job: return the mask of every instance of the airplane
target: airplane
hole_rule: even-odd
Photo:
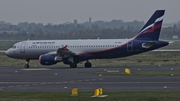
[[[39,62],[43,65],[53,65],[57,63],[62,62],[70,66],[70,68],[76,68],[78,63],[84,61],[86,61],[84,65],[84,67],[88,68],[92,67],[92,65],[89,61],[89,60],[94,59],[106,59],[119,58],[133,55],[138,54],[156,49],[163,47],[169,44],[169,42],[165,41],[160,41],[159,38],[160,33],[163,20],[163,16],[165,12],[165,10],[156,10],[144,26],[135,37],[128,39],[92,39],[80,40],[82,39],[76,40],[32,40],[22,41],[17,43],[12,46],[12,48],[8,49],[5,53],[8,57],[18,59],[24,59],[26,60],[26,64],[24,66],[25,68],[29,68],[29,61],[35,59],[39,59]]]

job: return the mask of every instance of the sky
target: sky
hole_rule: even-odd
[[[165,9],[166,11],[165,10],[164,22],[167,23],[176,22],[180,21],[180,0],[0,0],[0,21],[11,22],[9,23],[16,24],[20,22],[31,22],[47,24],[48,23],[57,24],[69,22],[73,22],[76,18],[79,24],[80,23],[90,20],[89,19],[90,16],[92,20],[93,21],[101,20],[106,21],[110,21],[114,19],[119,20],[117,19],[121,19],[125,21],[134,21],[132,20],[145,21],[145,23],[154,12],[155,10],[160,9]]]

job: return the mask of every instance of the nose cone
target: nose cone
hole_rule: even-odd
[[[11,57],[11,53],[9,49],[5,52],[5,54],[6,56]]]

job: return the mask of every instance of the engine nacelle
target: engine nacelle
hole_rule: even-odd
[[[61,62],[62,61],[62,57],[59,57],[54,55],[44,54],[46,55],[41,55],[39,58],[40,63],[43,65],[53,65],[57,63],[57,62]]]

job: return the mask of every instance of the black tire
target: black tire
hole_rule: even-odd
[[[92,66],[93,65],[89,62],[87,62],[83,65],[87,68],[91,68]]]
[[[71,63],[70,66],[70,68],[77,68],[77,64],[75,63]]]
[[[24,67],[25,68],[29,68],[29,64],[25,64]]]

